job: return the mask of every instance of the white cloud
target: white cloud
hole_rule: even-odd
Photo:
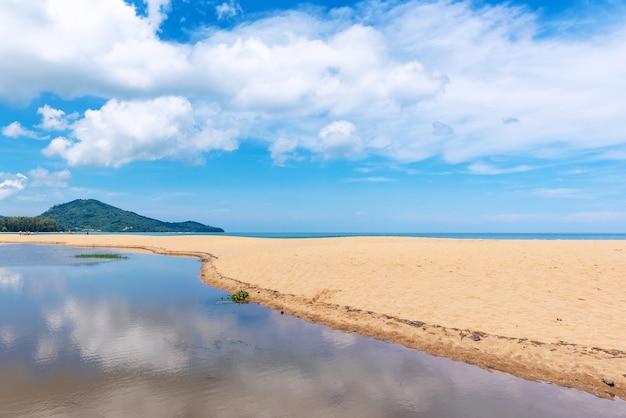
[[[326,159],[358,156],[362,151],[364,147],[364,142],[360,137],[354,124],[344,120],[333,122],[321,129],[318,135],[319,141],[316,146]]]
[[[27,184],[28,180],[26,176],[20,173],[15,174],[5,173],[0,172],[0,200],[4,199],[19,192],[25,188]]]
[[[167,12],[169,11],[170,7],[171,0],[143,0],[147,5],[147,10],[148,14],[147,19],[149,23],[153,30],[158,30],[161,24],[167,17]]]
[[[55,109],[46,104],[38,109],[37,113],[42,115],[42,119],[41,128],[45,130],[50,130],[61,131],[67,129],[68,125],[66,118],[65,112],[61,110]]]
[[[28,172],[28,179],[29,177],[31,187],[49,187],[64,188],[68,186],[68,181],[71,177],[71,172],[68,170],[63,170],[55,172],[50,172],[47,170],[40,167]]]
[[[7,137],[14,138],[22,137],[26,137],[34,139],[43,139],[35,132],[24,128],[19,122],[15,121],[10,124],[2,128],[2,134]]]
[[[233,0],[230,0],[228,3],[224,2],[219,5],[215,8],[218,20],[222,20],[232,18],[242,13],[242,9],[239,3]]]
[[[269,148],[271,157],[275,164],[280,165],[284,164],[287,159],[295,159],[297,158],[294,153],[299,144],[297,139],[290,139],[281,137],[271,144]]]
[[[71,0],[48,0],[24,3],[18,0],[6,0],[0,7],[0,39],[11,39],[11,42],[3,42],[0,46],[0,54],[5,64],[0,71],[0,96],[15,100],[34,97],[44,90],[67,96],[104,93],[110,86],[107,75],[112,69],[100,66],[99,58],[117,45],[132,41],[136,42],[149,40],[153,36],[153,30],[146,21],[135,15],[134,8],[121,1],[97,0],[76,2]]]
[[[299,115],[309,116],[322,110],[338,115],[375,109],[394,109],[432,97],[440,91],[446,82],[445,78],[433,76],[414,60],[398,61],[389,55],[380,33],[370,27],[354,25],[331,35],[328,39],[321,39],[319,33],[304,33],[311,24],[306,18],[297,15],[286,18],[275,18],[228,32],[218,32],[197,45],[192,54],[193,67],[203,72],[197,79],[202,89],[217,92],[226,107],[234,111],[288,112]],[[304,29],[293,27],[302,21]]]
[[[35,126],[35,128],[47,131],[55,130],[56,131],[61,131],[67,129],[68,125],[67,116],[64,111],[52,108],[46,104],[37,110],[38,114],[42,115],[42,124]],[[41,140],[49,139],[49,136],[39,132],[25,128],[17,120],[2,128],[2,134],[7,137],[14,138],[24,137]],[[71,115],[68,117],[72,117],[76,115]]]
[[[153,100],[129,101],[110,100],[100,110],[88,110],[83,117],[71,125],[72,134],[70,138],[62,137],[55,138],[42,152],[47,156],[58,156],[67,160],[71,166],[88,165],[119,167],[132,161],[141,160],[147,161],[168,158],[195,162],[202,158],[200,153],[215,150],[231,151],[237,148],[237,142],[233,139],[236,135],[236,131],[215,129],[210,120],[196,121],[192,106],[187,99],[179,97],[160,97]]]
[[[211,29],[199,34],[192,45],[160,41],[157,33],[169,10],[170,0],[148,0],[148,17],[137,16],[134,9],[121,0],[42,0],[24,5],[20,0],[5,0],[0,7],[0,38],[13,40],[0,44],[0,99],[24,100],[48,91],[66,98],[85,96],[115,98],[99,111],[104,115],[114,103],[148,103],[161,97],[185,97],[196,106],[206,105],[220,110],[220,129],[211,132],[211,125],[199,129],[219,135],[223,130],[264,139],[278,164],[296,155],[280,151],[286,144],[278,138],[298,138],[298,148],[318,153],[326,159],[378,155],[408,163],[438,156],[451,163],[472,162],[501,154],[551,159],[626,146],[626,123],[622,110],[626,107],[626,32],[623,13],[617,10],[612,22],[595,32],[587,26],[585,36],[572,37],[570,31],[550,36],[535,16],[519,8],[503,6],[477,6],[472,2],[430,1],[366,2],[351,10],[321,15],[290,11],[259,19],[227,30]],[[74,136],[56,138],[45,152],[65,158],[72,164],[120,165],[136,159],[179,158],[180,149],[158,135],[153,143],[115,129],[110,139],[93,139],[116,123],[99,128],[88,111],[84,119],[73,124]],[[321,131],[338,120],[349,120],[360,137],[320,136]],[[235,1],[221,3],[216,10],[222,19],[242,10]],[[192,136],[187,129],[182,141],[189,145]],[[195,158],[205,148],[191,146]],[[623,152],[604,155],[623,160]],[[154,148],[161,144],[167,148],[161,153]],[[558,22],[551,22],[549,29],[554,32]]]

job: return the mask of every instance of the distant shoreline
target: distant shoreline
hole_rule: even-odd
[[[447,239],[388,236],[358,236],[293,240],[242,237],[225,235],[42,234],[27,236],[0,233],[0,243],[35,243],[90,247],[122,248],[131,251],[148,251],[160,254],[197,257],[204,261],[200,278],[212,286],[229,291],[248,290],[252,301],[318,323],[349,332],[355,332],[491,369],[501,370],[530,380],[541,380],[586,391],[601,397],[626,399],[626,318],[624,314],[626,279],[626,240],[518,240]]]

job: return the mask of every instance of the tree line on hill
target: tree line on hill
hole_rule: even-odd
[[[53,219],[42,217],[4,217],[0,219],[0,232],[57,232],[61,231],[61,227]]]

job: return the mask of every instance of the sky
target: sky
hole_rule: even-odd
[[[55,205],[78,199],[93,199],[146,216],[170,222],[192,220],[223,228],[228,232],[626,232],[626,0],[502,1],[490,0],[340,1],[309,2],[230,0],[3,0],[0,4],[0,216],[36,216]]]

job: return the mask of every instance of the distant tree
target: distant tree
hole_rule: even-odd
[[[43,217],[5,217],[0,219],[0,231],[5,232],[17,232],[21,231],[40,232],[56,232],[61,231],[61,229],[57,222],[52,219]]]

